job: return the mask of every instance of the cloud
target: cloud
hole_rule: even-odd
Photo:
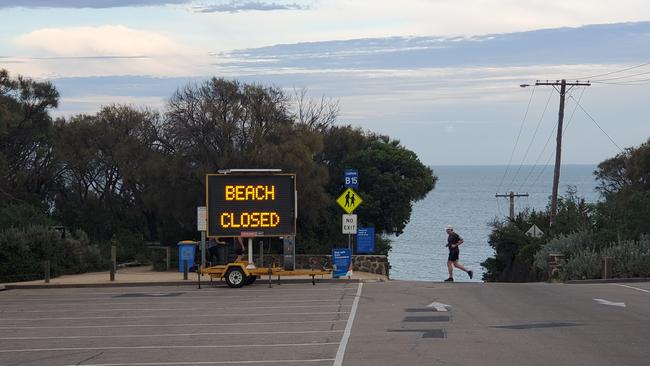
[[[30,51],[30,57],[14,57],[13,59],[28,62],[24,65],[31,67],[29,74],[35,76],[53,76],[109,75],[113,74],[130,75],[135,74],[177,76],[188,75],[206,71],[209,66],[207,53],[187,46],[167,36],[154,32],[129,28],[121,25],[108,25],[110,26],[87,27],[43,28],[17,37],[13,42],[17,47]]]
[[[191,9],[197,12],[204,13],[225,12],[234,13],[248,11],[300,10],[304,10],[309,9],[309,6],[292,3],[278,2],[274,1],[272,2],[257,0],[220,0],[204,1],[182,0],[104,0],[100,1],[96,0],[0,0],[0,9],[17,7],[26,8],[79,8],[102,9],[124,7],[157,6],[187,4],[192,4]]]
[[[560,28],[470,37],[390,37],[286,44],[250,49],[237,50],[220,54],[227,60],[223,66],[250,68],[300,68],[313,70],[332,69],[415,69],[431,67],[453,67],[492,66],[497,67],[538,64],[570,64],[620,62],[650,58],[650,22],[637,22],[586,26],[574,28]]]
[[[246,11],[263,11],[286,10],[304,10],[309,9],[309,6],[300,5],[296,3],[281,3],[273,2],[251,1],[231,0],[230,2],[210,5],[197,5],[192,8],[196,11],[203,13],[226,12],[234,13]]]
[[[98,0],[13,0],[0,0],[0,8],[10,8],[14,7],[31,8],[91,8],[98,9],[122,7],[141,6],[155,6],[173,4],[184,4],[189,2],[192,0]]]
[[[113,26],[52,28],[44,28],[20,36],[13,42],[18,46],[43,51],[50,55],[63,56],[124,56],[161,55],[173,53],[180,51],[182,47],[169,38],[154,32],[131,29],[120,25]]]

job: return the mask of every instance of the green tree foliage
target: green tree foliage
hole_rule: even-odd
[[[629,148],[612,158],[600,163],[595,173],[598,187],[603,199],[598,205],[596,216],[596,225],[604,241],[638,240],[642,234],[650,233],[650,140],[635,148]]]
[[[45,201],[56,173],[56,168],[53,162],[52,121],[48,113],[50,109],[58,107],[59,94],[50,82],[40,82],[21,77],[11,78],[6,70],[0,70],[0,195],[3,201],[39,203]]]
[[[544,211],[525,211],[519,214],[515,220],[502,222],[497,220],[492,224],[493,229],[488,241],[495,251],[495,256],[480,264],[486,269],[483,279],[487,281],[500,281],[511,282],[536,281],[544,278],[545,274],[541,268],[535,264],[539,260],[536,256],[550,239],[571,234],[578,231],[591,230],[593,206],[585,202],[584,198],[580,197],[574,187],[569,187],[565,195],[558,198],[558,211],[556,217],[556,223],[553,229],[549,229],[549,207]],[[541,238],[532,238],[525,234],[533,225],[539,227],[546,235]],[[554,248],[553,244],[547,248]]]

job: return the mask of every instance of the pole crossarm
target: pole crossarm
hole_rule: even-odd
[[[554,81],[541,81],[537,80],[535,84],[537,86],[560,86],[564,84],[564,85],[569,86],[591,86],[591,84],[589,81],[585,82],[580,81],[570,82],[563,82],[562,80]]]
[[[520,197],[529,197],[528,193],[521,194],[519,193],[515,193],[511,191],[510,193],[501,195],[502,194],[495,194],[495,197],[500,197],[509,198],[510,202],[509,217],[512,220],[516,219],[515,218],[514,203],[515,198]]]

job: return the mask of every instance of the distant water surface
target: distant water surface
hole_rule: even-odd
[[[391,265],[391,277],[395,279],[440,281],[447,277],[446,263],[448,251],[445,247],[447,236],[443,228],[448,224],[453,225],[456,231],[466,241],[461,247],[460,262],[475,271],[474,281],[481,281],[483,271],[479,264],[494,253],[488,242],[488,237],[491,230],[488,224],[496,218],[503,218],[508,215],[509,205],[507,198],[495,198],[495,194],[506,170],[506,166],[433,166],[433,170],[439,179],[434,190],[428,194],[426,198],[414,204],[411,219],[403,234],[397,237],[390,237],[393,241],[389,258]],[[503,194],[512,191],[523,193],[529,193],[529,197],[516,199],[515,211],[519,212],[525,208],[544,209],[547,205],[552,190],[553,166],[538,167],[530,174],[532,167],[523,166],[515,177],[517,167],[511,168],[498,193]],[[569,185],[577,187],[579,196],[583,197],[589,202],[596,202],[599,196],[594,190],[596,183],[593,175],[596,165],[566,165],[561,168],[560,193],[564,195]],[[467,275],[456,269],[454,278],[458,281],[469,281]]]

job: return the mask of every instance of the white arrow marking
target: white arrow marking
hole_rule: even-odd
[[[625,308],[626,306],[627,305],[623,302],[614,302],[602,299],[592,299],[595,301],[600,304],[605,305],[621,307]]]
[[[432,308],[439,312],[447,312],[451,305],[441,303],[437,302],[430,303],[432,304],[427,305],[427,307]]]

